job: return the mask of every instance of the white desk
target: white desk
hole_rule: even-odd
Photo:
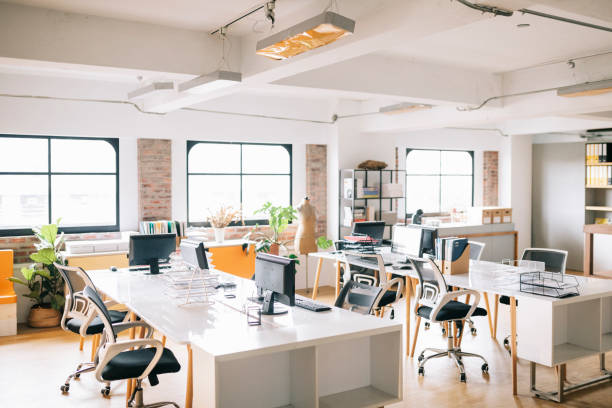
[[[245,297],[254,295],[254,282],[222,273],[222,281],[232,281],[237,284],[236,299],[227,299],[218,294],[214,306],[193,305],[176,306],[163,294],[165,287],[162,276],[148,276],[139,272],[98,270],[89,273],[97,289],[109,297],[123,304],[157,330],[178,343],[187,345],[189,350],[187,406],[191,407],[190,384],[193,380],[193,400],[196,407],[352,407],[381,406],[401,401],[403,389],[402,326],[395,322],[362,315],[335,308],[328,312],[317,313],[295,307],[286,315],[262,316],[262,326],[248,326],[245,315],[241,312]]]
[[[580,296],[561,299],[520,292],[519,288],[517,268],[496,263],[483,261],[478,262],[470,261],[470,274],[445,275],[446,284],[454,287],[474,290],[495,295],[496,309],[500,295],[510,296],[511,335],[513,395],[517,395],[517,357],[531,362],[531,390],[534,395],[560,402],[563,398],[563,394],[580,388],[595,381],[602,381],[612,379],[612,372],[605,371],[603,359],[601,361],[602,377],[589,382],[564,388],[564,367],[567,362],[580,358],[612,351],[612,280],[608,280],[575,276],[579,283]],[[537,390],[535,383],[535,363],[550,367],[559,366],[558,375],[558,388],[556,392],[550,393]],[[407,284],[406,349],[408,354],[410,334],[410,315],[411,285]],[[320,262],[324,259],[336,261],[337,283],[339,279],[339,254],[322,252],[309,254],[318,258]],[[397,270],[387,267],[386,272],[405,276],[413,280],[417,277],[413,270]],[[516,348],[516,334],[518,330],[521,337],[521,348]],[[370,265],[357,262],[350,262],[356,265],[376,269]],[[485,297],[487,311],[490,317],[488,297]],[[520,307],[515,306],[519,299]]]

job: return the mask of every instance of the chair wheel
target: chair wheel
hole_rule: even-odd
[[[390,320],[393,320],[395,316],[394,315],[394,309],[391,309],[390,318]]]
[[[424,325],[425,330],[428,330],[430,328],[430,324],[429,322],[425,322]]]
[[[509,347],[509,339],[505,338],[503,341],[503,345],[506,347]]]
[[[106,388],[101,389],[101,393],[104,397],[108,397],[110,394],[110,387],[106,387]]]
[[[418,358],[418,362],[421,362],[424,358],[424,356],[423,355],[419,355]]]
[[[472,335],[476,335],[477,333],[477,329],[473,327],[471,329],[471,333]]]
[[[443,326],[441,330],[442,334],[442,335],[446,335],[446,330]]]
[[[489,369],[489,367],[487,363],[484,363],[481,367],[482,372],[484,373],[488,373]]]
[[[424,376],[424,367],[419,367],[418,370],[418,375],[423,376]]]
[[[67,384],[65,384],[60,387],[61,392],[65,394],[66,393],[68,393],[69,389],[69,385]]]
[[[466,382],[466,374],[464,373],[460,373],[460,381],[464,383]]]

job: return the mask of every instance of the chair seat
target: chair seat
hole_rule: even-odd
[[[104,328],[104,324],[99,317],[95,317],[87,329],[86,334],[88,335],[101,334]],[[110,315],[112,324],[122,322],[125,318],[127,312],[123,311],[109,310]],[[70,319],[66,322],[66,327],[73,332],[79,334],[82,323],[80,320],[74,318]]]
[[[456,301],[451,301],[443,306],[437,316],[437,321],[461,320],[465,318],[471,307],[471,305]],[[432,308],[428,306],[420,306],[417,310],[417,315],[426,319],[430,319]],[[473,316],[485,316],[488,314],[484,308],[477,307],[472,315]]]
[[[510,305],[510,297],[505,295],[501,295],[499,299],[499,302],[502,304],[506,305]],[[516,301],[516,305],[518,306],[518,301]]]
[[[102,378],[107,381],[112,381],[133,378],[138,378],[145,370],[155,355],[156,348],[145,348],[141,349],[121,352],[109,361],[102,371]],[[181,367],[171,350],[164,348],[161,358],[152,371],[150,375],[155,375],[178,372]]]
[[[379,307],[383,307],[388,305],[394,302],[397,295],[397,291],[389,290],[387,290],[382,297],[379,303]]]

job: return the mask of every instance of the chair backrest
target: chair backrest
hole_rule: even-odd
[[[545,263],[545,271],[550,272],[565,273],[568,251],[544,248],[526,248],[522,255],[521,260],[537,261]]]
[[[378,286],[374,286],[352,280],[345,283],[335,302],[335,306],[352,311],[364,314],[371,314],[373,308],[382,290],[382,288]]]
[[[112,324],[112,320],[110,314],[103,301],[98,294],[96,290],[92,287],[86,286],[81,294],[89,301],[89,303],[96,311],[98,316],[104,324],[104,331],[107,339],[113,343],[116,341],[116,334],[113,328]]]
[[[480,260],[485,247],[485,243],[474,241],[468,241],[469,246],[470,244],[470,249],[469,258],[472,260],[478,261]]]
[[[447,285],[443,275],[433,260],[429,259],[408,256],[408,259],[416,273],[418,282],[416,298],[418,303],[422,305],[431,306],[436,305],[441,296],[447,294]],[[425,268],[427,264],[430,268]]]
[[[71,299],[72,299],[75,293],[81,290],[86,286],[90,286],[96,288],[88,275],[82,268],[78,267],[73,267],[60,264],[56,262],[52,265],[58,270],[65,282]]]
[[[346,265],[344,278],[345,282],[351,279],[351,268],[350,270],[351,260],[347,259],[346,255],[356,256],[361,258],[365,260],[368,259],[372,259],[376,260],[378,267],[378,278],[381,286],[387,284],[387,276],[383,258],[381,254],[371,253],[352,252],[346,251],[343,262]]]
[[[80,320],[83,325],[88,325],[93,318],[90,314],[91,312],[88,303],[84,298],[75,296],[85,287],[88,286],[95,287],[86,272],[80,268],[62,265],[57,262],[53,264],[64,280],[67,290],[63,313],[61,321],[61,326],[64,330],[68,330],[66,325],[67,321],[73,318]]]

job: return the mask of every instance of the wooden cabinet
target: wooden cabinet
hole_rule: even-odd
[[[86,271],[90,270],[107,269],[114,265],[118,268],[123,268],[128,267],[128,263],[127,252],[121,251],[119,252],[98,253],[86,254],[81,254],[65,255],[65,258],[69,266],[80,267]]]

